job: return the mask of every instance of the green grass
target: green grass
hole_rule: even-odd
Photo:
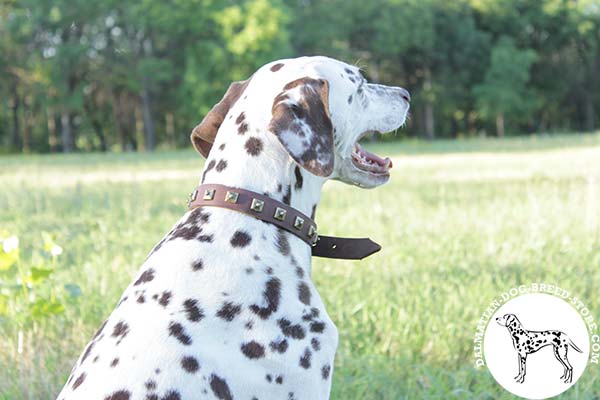
[[[332,399],[487,399],[510,398],[486,371],[473,368],[472,340],[478,318],[491,298],[513,286],[534,281],[556,283],[581,297],[599,320],[600,307],[600,134],[491,140],[387,143],[373,145],[379,153],[393,156],[395,167],[390,184],[369,192],[337,183],[328,183],[318,213],[319,227],[326,234],[369,236],[384,245],[379,254],[361,262],[314,260],[313,278],[340,333]],[[20,236],[26,261],[32,247],[39,247],[41,230],[56,233],[56,241],[65,248],[56,281],[77,282],[85,293],[62,316],[50,321],[41,321],[25,334],[23,353],[16,353],[17,332],[11,320],[0,322],[0,399],[46,399],[56,395],[85,344],[112,308],[150,249],[183,213],[186,195],[196,185],[203,163],[192,151],[151,154],[131,154],[7,157],[0,159],[0,227]],[[560,399],[597,399],[600,394],[599,366],[590,365],[580,381]]]

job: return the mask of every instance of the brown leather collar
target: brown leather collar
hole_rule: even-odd
[[[312,247],[312,256],[341,259],[362,259],[380,250],[381,246],[367,238],[345,238],[317,235],[317,224],[309,217],[295,209],[283,203],[261,194],[246,190],[217,184],[204,184],[197,187],[190,195],[188,209],[211,206],[234,210],[254,217],[261,220],[275,225],[295,235]]]

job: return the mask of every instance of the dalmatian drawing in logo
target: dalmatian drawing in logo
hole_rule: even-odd
[[[580,353],[584,352],[576,346],[566,333],[556,330],[535,331],[525,329],[515,314],[506,314],[495,319],[498,324],[507,328],[511,337],[514,348],[517,349],[519,370],[518,374],[514,379],[519,383],[523,383],[526,375],[526,364],[527,356],[534,353],[547,346],[552,346],[555,358],[559,361],[564,369],[563,375],[560,377],[566,383],[571,383],[573,378],[573,368],[568,359],[568,353],[569,347]]]

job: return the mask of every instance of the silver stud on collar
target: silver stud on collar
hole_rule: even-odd
[[[258,213],[262,212],[264,207],[264,201],[263,201],[259,199],[253,198],[252,201],[250,208],[254,211]]]
[[[215,195],[215,189],[207,189],[204,191],[203,200],[213,200]]]
[[[314,243],[312,244],[316,243],[316,240],[318,237],[316,229],[317,228],[313,225],[312,224],[309,228],[308,233],[307,232],[308,238]]]
[[[273,217],[277,220],[282,221],[284,221],[286,216],[287,212],[285,209],[278,207],[277,206]]]
[[[239,193],[231,191],[227,191],[226,195],[225,196],[225,201],[232,204],[236,204],[238,200],[239,196]]]
[[[301,230],[304,224],[304,219],[298,216],[297,215],[294,221],[294,227],[299,230]]]
[[[195,190],[194,191],[190,193],[188,199],[187,203],[187,207],[189,208],[192,202],[196,199],[198,192],[199,191]]]

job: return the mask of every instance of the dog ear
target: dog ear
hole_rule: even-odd
[[[223,98],[209,111],[203,119],[193,130],[190,137],[193,145],[198,152],[206,158],[215,140],[218,130],[230,109],[238,100],[246,88],[250,80],[239,81],[231,83]]]
[[[328,98],[328,84],[327,80],[304,77],[288,83],[274,100],[272,108],[272,118],[269,125],[269,129],[278,139],[293,159],[304,168],[315,175],[324,177],[332,174],[334,162],[334,146],[333,129],[329,111]]]

